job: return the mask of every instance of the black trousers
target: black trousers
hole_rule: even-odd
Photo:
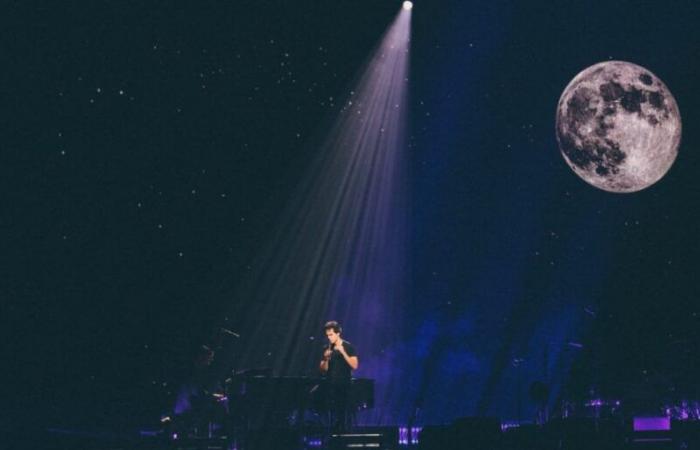
[[[327,403],[330,416],[330,425],[334,431],[346,431],[351,427],[352,417],[349,398],[350,390],[350,382],[337,382],[329,381],[326,386],[327,390]]]

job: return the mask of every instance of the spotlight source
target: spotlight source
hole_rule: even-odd
[[[413,2],[407,0],[403,2],[403,9],[406,10],[411,10],[413,7]]]

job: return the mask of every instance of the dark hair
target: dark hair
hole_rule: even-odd
[[[324,326],[324,332],[332,328],[335,333],[340,333],[342,332],[342,328],[338,322],[334,321],[328,321]]]

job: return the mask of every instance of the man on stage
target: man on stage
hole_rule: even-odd
[[[338,430],[348,429],[349,424],[349,395],[352,371],[358,368],[359,362],[355,348],[348,342],[341,338],[342,329],[336,321],[329,321],[324,326],[324,330],[329,342],[325,349],[319,366],[327,381],[327,392],[332,426]]]

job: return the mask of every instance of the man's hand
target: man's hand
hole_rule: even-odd
[[[327,349],[324,351],[323,358],[326,362],[327,361],[329,360],[332,354],[332,350],[328,349]]]
[[[335,349],[339,351],[342,355],[345,355],[346,354],[345,350],[343,346],[343,340],[340,338],[338,338],[335,344]]]

